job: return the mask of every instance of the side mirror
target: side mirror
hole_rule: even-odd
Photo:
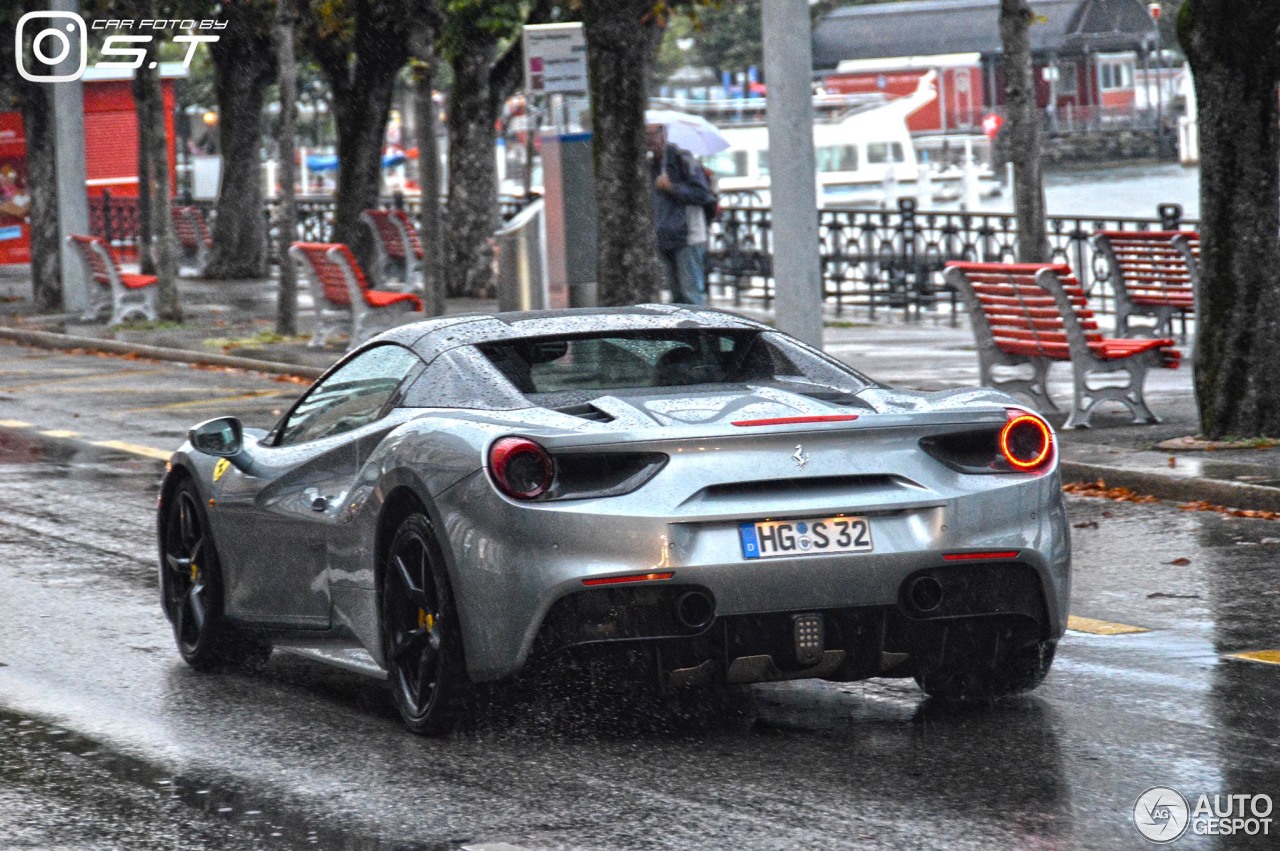
[[[191,428],[188,433],[188,440],[197,451],[213,456],[231,458],[240,454],[243,449],[243,431],[240,421],[234,417],[222,417],[203,422]]]

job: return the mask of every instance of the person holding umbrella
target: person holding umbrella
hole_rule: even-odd
[[[704,173],[688,152],[668,142],[665,125],[651,122],[646,125],[647,140],[654,183],[654,223],[658,254],[664,270],[673,303],[706,304],[705,278],[695,248],[690,246],[689,208],[694,208],[701,217],[703,206],[714,202],[714,197]],[[705,251],[705,227],[702,244]]]

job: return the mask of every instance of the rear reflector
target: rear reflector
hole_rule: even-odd
[[[595,586],[647,581],[666,580],[673,577],[674,572],[661,572],[656,573],[584,579],[583,584],[587,586]]]
[[[858,415],[821,415],[817,416],[802,416],[733,421],[732,425],[739,427],[748,427],[828,422],[846,422],[858,419]]]
[[[996,552],[975,552],[947,553],[942,556],[943,560],[952,561],[979,560],[984,559],[1008,559],[1017,558],[1019,551],[998,551]]]

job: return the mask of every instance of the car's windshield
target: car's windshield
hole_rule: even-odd
[[[513,340],[480,345],[476,347],[519,392],[545,404],[554,400],[545,397],[597,396],[604,392],[653,387],[696,387],[731,384],[776,385],[807,392],[855,393],[869,385],[869,380],[778,333],[749,330],[696,329],[620,332]]]

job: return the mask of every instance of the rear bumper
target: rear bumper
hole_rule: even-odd
[[[896,673],[907,674],[942,657],[955,642],[956,629],[967,640],[975,628],[1014,647],[1051,638],[1039,575],[1028,565],[1009,561],[947,566],[914,572],[900,584],[897,605],[773,612],[720,616],[708,620],[686,617],[705,610],[686,604],[691,597],[714,606],[710,592],[698,586],[654,583],[636,587],[621,586],[576,592],[556,600],[539,631],[533,649],[534,659],[582,646],[616,648],[646,644],[651,650],[666,683],[676,685],[713,681],[740,683],[815,677],[845,681]],[[801,623],[820,647],[806,652],[798,648],[797,632]]]
[[[458,606],[469,673],[476,681],[502,678],[519,671],[533,652],[592,641],[692,638],[698,631],[633,630],[637,617],[620,615],[613,635],[604,618],[600,636],[565,634],[564,600],[590,600],[587,609],[600,609],[604,589],[654,589],[646,606],[669,607],[681,590],[698,589],[713,598],[715,628],[757,615],[796,612],[880,612],[918,622],[922,631],[947,619],[1006,614],[1034,621],[1037,638],[1057,639],[1065,629],[1070,586],[1070,541],[1058,474],[1004,483],[911,507],[861,512],[856,504],[840,508],[870,518],[875,552],[744,560],[737,531],[738,521],[764,517],[710,518],[650,515],[634,498],[521,505],[498,496],[481,473],[466,479],[436,501],[449,543],[450,571]],[[984,562],[945,562],[943,553],[981,550],[1017,553],[999,564],[1029,578],[1012,598],[1005,580],[976,580]],[[938,578],[955,610],[928,615],[912,610],[902,597],[909,580],[925,573]],[[670,579],[589,589],[583,579],[670,572]],[[961,603],[966,593],[973,597],[968,611]]]

